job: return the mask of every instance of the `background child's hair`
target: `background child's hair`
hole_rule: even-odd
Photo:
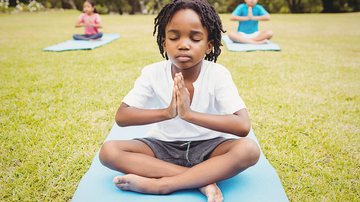
[[[84,3],[87,2],[94,8],[94,12],[93,10],[94,13],[98,13],[95,6],[95,2],[91,0],[85,0]]]
[[[206,54],[205,59],[207,60],[216,62],[217,58],[221,52],[220,45],[221,47],[221,32],[225,32],[222,27],[222,24],[220,18],[213,7],[205,0],[173,0],[172,2],[164,6],[158,15],[155,19],[154,24],[154,29],[153,36],[157,31],[157,41],[161,55],[167,59],[168,59],[167,55],[164,51],[163,43],[165,39],[165,30],[166,26],[176,12],[182,9],[190,9],[194,11],[199,15],[202,25],[207,28],[208,34],[208,40],[212,42],[213,46],[213,50],[208,54]]]

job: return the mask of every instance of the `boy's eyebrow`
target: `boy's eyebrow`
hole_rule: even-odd
[[[191,33],[189,34],[193,35],[198,34],[203,35],[205,34],[201,31],[197,30],[193,30],[189,32]],[[167,33],[171,33],[172,32],[176,34],[179,34],[181,32],[179,30],[171,29],[172,30],[168,30]]]
[[[197,35],[195,34],[204,35],[204,32],[195,30],[193,30],[189,33],[192,35]]]
[[[168,30],[167,33],[172,32],[176,34],[180,32],[180,31],[172,29],[170,30]]]

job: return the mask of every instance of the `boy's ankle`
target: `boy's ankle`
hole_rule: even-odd
[[[158,190],[159,194],[164,194],[162,195],[168,194],[174,191],[172,190],[171,190],[169,182],[166,177],[164,177],[159,179],[158,180]]]

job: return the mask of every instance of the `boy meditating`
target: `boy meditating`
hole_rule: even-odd
[[[153,124],[146,138],[110,141],[104,143],[100,151],[100,159],[103,165],[115,170],[125,173],[125,175],[115,177],[113,181],[118,188],[142,193],[157,194],[166,194],[179,190],[197,188],[211,201],[219,202],[224,200],[216,182],[229,178],[243,171],[258,162],[260,151],[258,145],[252,140],[246,137],[250,129],[250,122],[245,105],[239,94],[229,71],[224,67],[215,63],[220,53],[222,26],[221,20],[206,0],[176,0],[164,6],[155,20],[154,34],[157,34],[157,42],[161,53],[166,60],[146,66],[136,81],[132,90],[124,97],[116,115],[116,123],[121,126]]]

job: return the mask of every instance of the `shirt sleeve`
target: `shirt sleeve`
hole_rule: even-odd
[[[80,15],[78,19],[78,21],[82,22],[83,24],[84,20],[84,13],[80,14]]]
[[[242,12],[241,11],[243,10],[243,6],[245,5],[241,4],[237,6],[232,13],[232,15],[238,16],[242,16]]]
[[[236,112],[241,109],[246,108],[246,107],[243,101],[238,92],[237,88],[234,83],[231,76],[230,72],[226,71],[225,73],[217,76],[217,83],[215,89],[215,91],[217,106],[218,107],[220,112],[224,114],[232,114]]]
[[[101,19],[99,14],[96,14],[95,22],[96,24],[100,24],[101,23]]]
[[[148,105],[151,99],[154,95],[154,93],[150,80],[149,75],[145,69],[144,69],[141,74],[136,80],[133,89],[131,89],[129,93],[124,97],[122,101],[130,106],[132,106],[138,108],[146,108]]]
[[[257,5],[258,10],[257,8],[258,12],[258,14],[257,12],[258,16],[261,16],[269,14],[265,9],[263,6],[259,5]]]

